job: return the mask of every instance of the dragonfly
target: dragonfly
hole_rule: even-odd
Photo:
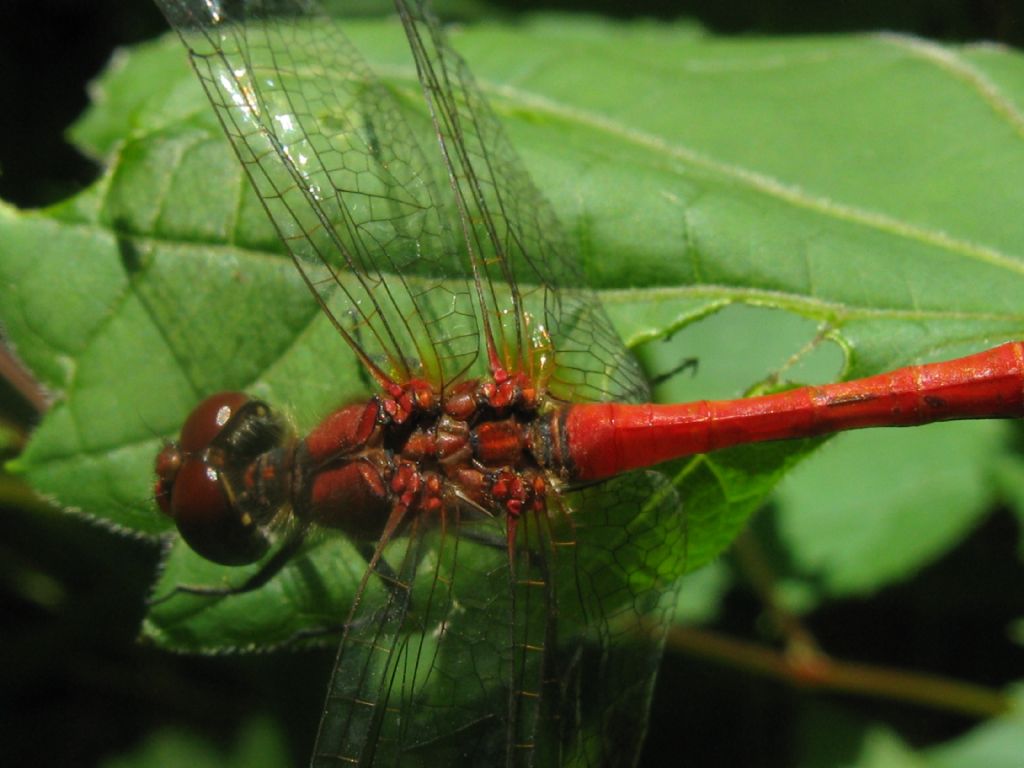
[[[870,378],[729,401],[654,405],[641,369],[617,336],[543,193],[533,183],[477,83],[425,3],[395,0],[420,85],[421,108],[377,80],[335,22],[302,0],[155,0],[184,44],[228,140],[305,283],[378,392],[368,400],[344,404],[301,438],[270,405],[241,392],[217,392],[200,403],[156,460],[156,502],[197,554],[225,566],[260,563],[254,574],[227,590],[182,586],[174,593],[227,594],[259,589],[319,535],[342,535],[362,571],[350,610],[334,628],[341,636],[312,759],[312,765],[633,765],[640,754],[650,697],[679,578],[686,569],[686,531],[672,487],[647,467],[742,443],[804,437],[869,426],[906,426],[959,418],[1012,418],[1024,415],[1024,343],[1014,342],[959,360],[909,367]]]

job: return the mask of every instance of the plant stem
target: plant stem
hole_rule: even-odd
[[[669,631],[667,643],[672,649],[758,673],[797,687],[866,695],[918,704],[974,717],[994,717],[1010,711],[1014,706],[1008,697],[991,689],[934,675],[910,672],[901,669],[839,660],[820,652],[813,656],[797,657],[753,643],[703,629],[676,627]]]

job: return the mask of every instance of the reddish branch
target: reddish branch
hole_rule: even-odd
[[[668,646],[676,650],[751,671],[800,688],[867,695],[924,705],[974,717],[993,717],[1007,712],[1014,707],[1009,697],[984,687],[929,674],[911,672],[901,669],[840,660],[822,651],[813,635],[792,612],[786,610],[777,597],[774,574],[756,541],[748,531],[737,540],[734,550],[737,562],[768,611],[784,640],[785,648],[778,650],[704,629],[676,627],[669,632]]]
[[[49,402],[44,391],[36,381],[26,370],[6,345],[0,342],[0,379],[6,380],[10,385],[14,389],[40,414],[46,411],[49,406]]]
[[[1013,706],[1008,697],[986,688],[933,675],[909,672],[900,669],[838,660],[820,652],[796,654],[773,650],[752,642],[744,641],[707,630],[676,627],[669,632],[668,646],[676,650],[752,671],[801,688],[867,695],[924,705],[975,717],[992,717],[1008,712]]]

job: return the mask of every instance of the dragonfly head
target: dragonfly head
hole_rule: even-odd
[[[156,459],[156,500],[162,512],[173,519],[182,537],[193,550],[205,558],[224,565],[242,565],[257,561],[267,552],[270,542],[263,524],[269,516],[251,503],[244,503],[246,471],[259,456],[281,444],[283,429],[264,403],[239,392],[222,392],[207,398],[194,409],[183,426],[179,440],[166,444]]]

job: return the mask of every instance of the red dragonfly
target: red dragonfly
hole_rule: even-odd
[[[157,460],[157,500],[200,555],[225,566],[261,562],[260,570],[229,593],[259,589],[320,530],[341,531],[366,564],[351,610],[338,624],[342,637],[313,757],[313,765],[631,765],[638,759],[649,699],[677,579],[684,569],[685,531],[669,488],[651,473],[631,472],[675,458],[741,443],[799,437],[868,426],[909,425],[956,418],[1015,417],[1024,414],[1024,345],[1016,343],[952,362],[907,368],[867,379],[734,401],[650,406],[644,377],[588,289],[548,203],[529,178],[472,76],[422,2],[395,1],[422,87],[425,117],[377,81],[335,24],[301,1],[156,0],[182,39],[227,136],[303,279],[380,391],[373,399],[341,407],[301,440],[265,403],[240,393],[219,393],[201,403]]]

